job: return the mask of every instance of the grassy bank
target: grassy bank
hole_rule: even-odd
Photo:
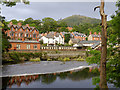
[[[71,52],[65,51],[52,51],[54,52],[48,51],[50,52],[35,52],[31,53],[33,52],[28,53],[22,52],[23,53],[19,52],[11,52],[2,54],[2,60],[3,64],[8,64],[6,63],[14,64],[23,62],[28,61],[34,62],[47,61],[64,61],[62,62],[68,61],[72,61],[70,60],[74,61],[72,60],[79,61],[84,61],[86,56],[85,55],[85,50],[84,52],[82,51],[78,51],[80,52],[76,51],[73,52],[72,50]]]

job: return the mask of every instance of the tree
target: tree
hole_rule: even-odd
[[[10,1],[6,0],[1,0],[0,3],[0,4],[5,5],[8,7],[11,7],[16,5],[16,3],[20,3],[21,2],[25,4],[29,4],[29,1],[27,0],[8,0]]]
[[[42,20],[43,26],[42,27],[42,31],[47,32],[52,31],[56,31],[57,29],[57,23],[53,18],[47,17],[43,19]]]
[[[8,39],[11,37],[7,37],[6,33],[5,35],[5,31],[9,29],[6,22],[5,21],[5,17],[0,16],[0,18],[2,25],[2,53],[8,51],[8,50],[11,46],[11,45],[8,41]]]
[[[65,34],[65,43],[68,43],[70,39],[70,34]]]
[[[107,53],[107,15],[105,15],[104,10],[104,0],[101,0],[101,6],[99,6],[93,9],[96,10],[96,8],[100,8],[100,12],[102,23],[102,34],[101,41],[102,39],[102,44],[101,47],[102,45],[101,56],[100,69],[100,88],[109,88],[107,86],[106,73],[106,67]]]

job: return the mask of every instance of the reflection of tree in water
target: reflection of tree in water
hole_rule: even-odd
[[[58,77],[62,80],[66,79],[70,79],[74,81],[78,81],[90,78],[97,75],[93,74],[89,68],[84,69],[79,71],[72,71],[59,73],[55,74],[57,73],[50,74],[36,75],[23,76],[19,76],[8,78],[3,78],[3,88],[6,88],[8,85],[10,89],[12,86],[12,85],[16,84],[19,88],[23,82],[24,83],[27,85],[28,85],[32,82],[37,80],[41,81],[42,84],[49,84],[53,83],[56,79]]]
[[[8,81],[12,78],[8,77],[3,77],[2,80],[2,89],[5,90],[8,84]]]
[[[67,78],[68,74],[68,72],[64,72],[62,73],[61,73],[57,76],[62,80],[63,80]]]
[[[57,78],[56,75],[52,74],[44,74],[46,75],[41,75],[41,82],[44,84],[49,84],[53,83],[56,79]]]
[[[78,81],[88,79],[94,76],[96,76],[91,72],[89,72],[89,68],[85,68],[87,69],[84,69],[78,72],[73,72],[69,74],[68,75],[68,79],[70,79],[74,81]]]

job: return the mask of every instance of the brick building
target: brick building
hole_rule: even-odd
[[[90,33],[88,37],[88,41],[92,40],[93,42],[94,40],[97,41],[101,40],[101,35],[99,31],[98,35],[95,31],[93,35],[90,31]]]
[[[13,40],[24,40],[22,41],[27,40],[38,40],[39,31],[34,27],[30,27],[29,24],[27,24],[24,26],[23,27],[21,23],[16,24],[18,25],[13,25],[11,21],[8,25],[8,28],[9,26],[10,30],[8,30],[5,32],[7,35],[8,36]]]
[[[85,34],[76,32],[72,32],[73,38],[76,39],[80,39],[80,41],[85,40],[86,40],[86,36],[87,37]]]
[[[38,40],[39,39],[38,35],[39,37],[39,31],[34,27],[30,27],[29,24],[27,24],[24,26],[23,27],[21,23],[16,24],[18,25],[13,25],[11,21],[8,25],[8,28],[9,26],[10,30],[8,30],[4,33],[8,34],[6,35],[10,37],[9,42],[11,43],[12,47],[11,46],[10,51],[35,51],[40,50],[40,44]]]

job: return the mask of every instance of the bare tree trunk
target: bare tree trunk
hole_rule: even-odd
[[[106,65],[107,51],[107,15],[105,15],[104,10],[104,0],[101,0],[100,12],[102,23],[102,38],[101,36],[102,44],[101,56],[100,69],[100,88],[107,88],[105,89],[109,88],[107,86],[106,73]]]

